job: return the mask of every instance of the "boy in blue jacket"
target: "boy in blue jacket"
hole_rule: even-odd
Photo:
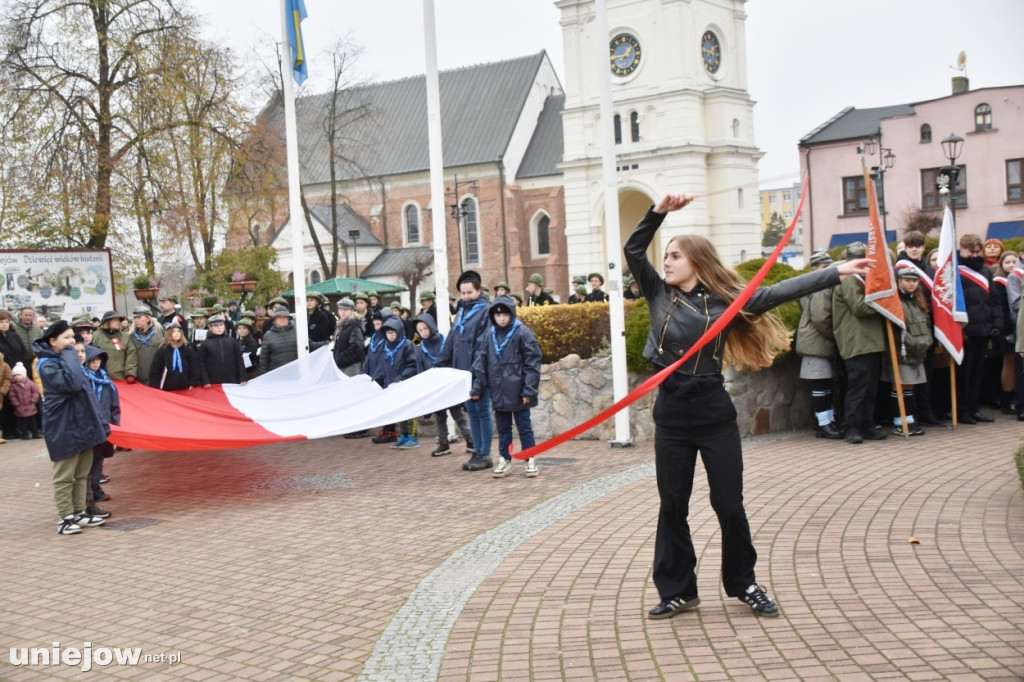
[[[474,362],[471,397],[476,397],[489,390],[497,424],[500,460],[491,475],[496,478],[507,476],[511,470],[512,425],[513,419],[520,437],[521,449],[525,450],[535,445],[529,409],[537,403],[540,378],[541,353],[534,333],[516,318],[516,304],[510,296],[498,296],[487,311],[491,322],[489,337]],[[525,461],[526,477],[536,477],[539,473],[533,457]]]
[[[484,347],[490,332],[490,323],[487,313],[489,300],[483,292],[481,276],[476,271],[468,270],[461,274],[456,283],[461,297],[449,335],[435,365],[471,371],[475,358]],[[485,386],[480,393],[465,402],[465,408],[468,413],[472,435],[472,457],[461,467],[468,471],[484,470],[492,466],[490,450],[493,433],[490,395]]]
[[[43,385],[45,398],[42,405],[42,422],[48,453],[53,464],[52,486],[59,517],[58,533],[67,535],[80,533],[82,528],[102,525],[106,519],[88,514],[86,510],[86,492],[94,447],[107,440],[108,428],[101,420],[99,408],[89,382],[84,375],[78,354],[74,347],[75,335],[67,321],[59,320],[50,325],[31,346],[38,359],[37,371]]]
[[[417,371],[415,346],[405,337],[404,323],[398,316],[390,316],[381,324],[385,339],[381,367],[383,380],[381,385],[385,388],[415,376]],[[398,423],[399,438],[390,447],[397,449],[409,449],[419,447],[416,429],[417,425],[415,418]]]
[[[106,425],[120,425],[120,406],[118,392],[116,387],[105,370],[105,365],[108,357],[105,351],[90,345],[84,345],[85,359],[83,370],[97,399],[101,421]],[[93,460],[89,475],[89,484],[87,488],[87,514],[109,519],[110,512],[99,507],[96,502],[110,499],[101,488],[100,481],[103,477],[103,467],[104,459],[113,456],[114,446],[107,440],[93,448]]]
[[[444,346],[445,337],[438,332],[433,314],[426,312],[414,320],[416,331],[420,338],[419,350],[416,354],[417,368],[417,373],[421,373],[433,368]],[[451,453],[447,423],[447,413],[450,413],[459,430],[468,440],[468,447],[472,448],[469,425],[465,410],[462,404],[438,411],[433,415],[437,425],[438,447],[430,454],[436,457],[446,455]]]
[[[386,387],[383,364],[385,353],[384,348],[386,341],[383,325],[384,319],[392,314],[388,311],[376,311],[371,314],[370,325],[374,330],[366,342],[366,351],[361,372],[367,375],[380,386]],[[398,437],[393,423],[384,426],[379,434],[371,439],[375,444],[396,442]],[[364,432],[358,432],[352,437],[358,437]]]

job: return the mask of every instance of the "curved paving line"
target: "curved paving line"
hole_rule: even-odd
[[[436,679],[451,630],[474,591],[522,543],[582,507],[626,485],[655,475],[655,465],[651,462],[580,484],[550,499],[482,534],[459,549],[421,581],[389,623],[377,642],[358,679],[369,682],[380,680],[417,680]]]

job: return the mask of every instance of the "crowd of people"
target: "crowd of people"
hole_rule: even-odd
[[[59,533],[70,534],[102,523],[110,514],[97,504],[110,498],[103,490],[103,460],[116,451],[106,437],[120,416],[115,379],[167,391],[189,391],[218,384],[241,384],[298,359],[296,325],[285,298],[272,299],[269,317],[260,325],[253,312],[240,310],[236,303],[184,313],[175,295],[164,295],[156,309],[139,304],[129,316],[110,310],[97,319],[82,315],[68,322],[40,317],[30,305],[14,314],[0,309],[0,440],[45,438],[54,466],[54,494],[60,517]],[[954,363],[932,334],[931,289],[934,270],[924,252],[924,234],[908,231],[893,258],[905,325],[894,336],[898,359],[894,370],[882,316],[864,302],[864,280],[855,273],[805,295],[794,349],[801,357],[800,375],[809,387],[817,437],[858,443],[885,438],[889,432],[916,436],[954,416],[964,425],[993,422],[981,409],[985,405],[1024,420],[1024,358],[1019,320],[1024,262],[997,242],[966,233],[959,241],[960,280],[967,304],[962,363]],[[437,446],[430,455],[445,456],[461,436],[469,458],[461,467],[469,472],[490,469],[497,479],[510,474],[514,424],[523,450],[535,444],[529,413],[537,400],[541,354],[534,333],[517,318],[518,307],[556,304],[540,273],[529,276],[522,295],[500,281],[489,291],[476,271],[465,271],[457,280],[458,297],[449,297],[450,334],[440,334],[435,292],[421,291],[416,315],[396,302],[386,307],[374,291],[337,300],[333,314],[324,295],[310,292],[306,300],[310,351],[330,344],[337,368],[348,377],[364,373],[384,388],[436,366],[463,369],[472,373],[471,399],[422,418],[437,422]],[[420,448],[417,418],[347,435],[400,449]],[[574,278],[570,303],[607,301],[602,275]],[[825,251],[812,255],[811,271],[840,270],[844,262],[860,263],[866,247],[856,242],[845,249],[837,265]],[[647,286],[627,275],[624,282],[626,299],[650,297]],[[498,430],[498,462],[495,467],[491,451],[494,425]],[[523,463],[528,478],[540,474],[534,459]],[[720,349],[707,357],[720,364],[723,358]],[[669,397],[681,387],[669,377]],[[955,368],[955,395],[951,388],[950,366]],[[661,339],[657,351],[672,350]],[[71,427],[84,418],[87,429]],[[684,252],[699,246],[679,243]],[[457,428],[449,432],[449,415]],[[665,206],[677,211],[680,201]]]
[[[1024,366],[1019,351],[1022,340],[1019,319],[1024,262],[994,238],[985,242],[976,234],[962,234],[958,243],[959,280],[966,305],[967,320],[963,327],[963,352],[960,362],[955,362],[933,333],[932,300],[934,265],[925,255],[925,236],[916,230],[906,233],[892,258],[906,329],[896,328],[890,344],[885,320],[878,310],[866,304],[863,279],[846,278],[838,285],[801,299],[802,313],[794,348],[801,357],[800,377],[808,382],[818,437],[846,441],[851,444],[884,439],[890,431],[898,435],[923,436],[927,426],[938,426],[955,417],[958,424],[986,424],[995,420],[981,410],[984,406],[1024,420]],[[811,257],[812,271],[835,267],[829,254],[822,250]],[[845,260],[864,257],[864,243],[848,244],[841,257]],[[896,369],[891,359],[893,346],[896,351]]]

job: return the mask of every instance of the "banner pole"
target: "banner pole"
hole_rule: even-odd
[[[898,405],[904,439],[909,437],[909,430],[905,402],[903,396],[901,377],[899,372],[898,355],[895,345],[893,327],[893,323],[887,319],[886,324],[890,349],[890,353],[893,370],[893,382],[897,396]]]

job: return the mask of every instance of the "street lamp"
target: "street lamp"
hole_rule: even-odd
[[[459,233],[460,264],[465,264],[462,241],[463,220],[468,213],[462,206],[459,200],[459,183],[457,173],[454,178],[454,203],[449,206],[451,216],[455,219]],[[475,194],[479,191],[479,186],[476,180],[473,180],[469,186],[471,191]]]
[[[944,195],[951,208],[953,220],[955,225],[955,198],[960,170],[955,161],[960,156],[964,139],[956,134],[952,133],[941,142],[944,154],[950,165],[942,170],[935,181],[940,195]]]
[[[359,278],[357,249],[357,241],[360,235],[360,230],[356,229],[348,230],[349,239],[352,241],[353,249],[354,270],[356,278]]]
[[[875,174],[878,180],[878,196],[880,200],[880,209],[882,213],[883,225],[883,231],[887,233],[887,214],[884,189],[884,174],[895,166],[896,155],[888,148],[881,147],[880,142],[870,137],[858,149],[858,153],[873,157],[877,150],[879,158],[879,164],[870,168],[871,172]]]

